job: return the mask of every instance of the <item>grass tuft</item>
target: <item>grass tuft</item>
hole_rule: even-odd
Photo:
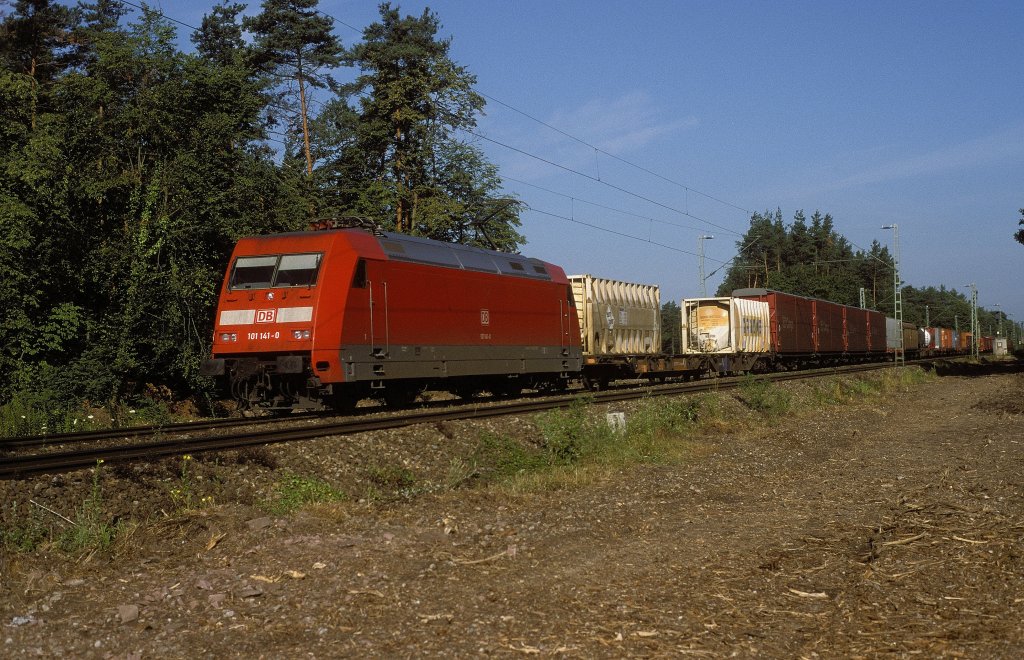
[[[344,493],[336,489],[326,482],[314,477],[304,477],[292,474],[288,474],[284,479],[276,484],[273,495],[266,508],[272,513],[281,515],[293,512],[305,505],[344,501],[346,497]]]

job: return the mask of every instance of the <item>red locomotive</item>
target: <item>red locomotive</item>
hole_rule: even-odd
[[[482,389],[506,396],[524,388],[561,389],[581,370],[581,341],[578,318],[568,280],[560,267],[522,256],[409,236],[322,223],[318,230],[241,239],[236,246],[222,285],[211,358],[202,362],[201,374],[228,378],[234,397],[245,405],[273,410],[350,408],[360,399],[374,395],[394,405],[409,402],[427,386],[467,396]]]

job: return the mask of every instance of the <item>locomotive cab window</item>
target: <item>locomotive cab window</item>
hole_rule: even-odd
[[[281,256],[275,279],[274,286],[279,287],[298,287],[313,286],[316,282],[322,257],[322,253],[312,253],[310,254],[290,254]]]
[[[274,287],[312,287],[316,282],[323,253],[302,254],[247,256],[237,258],[229,279],[230,290],[263,289]]]
[[[233,290],[242,289],[261,289],[270,288],[278,258],[277,256],[250,256],[246,257],[237,257],[229,281],[229,288]]]

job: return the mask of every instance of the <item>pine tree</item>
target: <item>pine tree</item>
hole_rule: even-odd
[[[351,108],[343,97],[330,110],[338,148],[332,165],[338,206],[353,214],[366,215],[403,232],[512,250],[523,238],[517,233],[519,201],[500,194],[501,183],[496,169],[475,146],[456,139],[456,130],[473,128],[485,102],[472,88],[476,78],[449,58],[450,40],[436,37],[441,25],[436,15],[426,10],[419,16],[403,16],[387,2],[380,7],[381,20],[365,28],[363,41],[347,50],[345,62],[361,71],[355,82],[339,90],[347,97],[359,96],[357,107]]]
[[[342,49],[340,41],[332,34],[331,19],[317,10],[319,0],[263,0],[261,13],[244,21],[244,26],[255,35],[255,62],[282,81],[288,80],[296,82],[299,101],[299,115],[307,175],[312,178],[314,166],[310,137],[310,119],[308,87],[323,88],[333,84],[333,80],[322,70],[339,65],[341,59]]]

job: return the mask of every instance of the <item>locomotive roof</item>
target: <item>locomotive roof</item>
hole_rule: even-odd
[[[336,233],[348,235],[359,235],[376,240],[384,254],[391,260],[420,263],[444,267],[550,281],[553,279],[546,262],[520,255],[392,232],[367,232],[363,229],[345,228],[295,232],[253,238],[268,239],[285,236],[306,237]]]
[[[383,236],[378,236],[381,247],[389,259],[429,264],[446,267],[547,280],[552,279],[544,262],[537,259],[465,245],[442,242],[431,239],[383,231]]]

